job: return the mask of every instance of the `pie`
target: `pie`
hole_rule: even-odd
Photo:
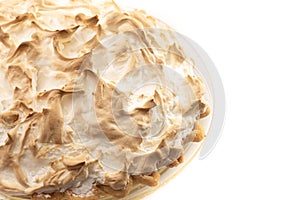
[[[103,196],[111,196],[115,198],[126,197],[136,185],[155,186],[159,184],[162,169],[174,167],[184,162],[184,147],[193,142],[201,142],[205,137],[205,132],[200,119],[207,116],[210,110],[205,98],[205,83],[195,71],[194,63],[182,49],[173,30],[169,26],[139,10],[127,10],[120,8],[114,1],[65,0],[61,1],[43,0],[34,0],[28,1],[13,0],[0,2],[0,198],[8,198],[14,197],[40,199],[97,199]]]

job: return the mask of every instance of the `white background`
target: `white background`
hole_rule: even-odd
[[[147,198],[147,200],[166,199],[200,199],[209,200],[228,199],[232,200],[259,199],[300,199],[300,120],[299,116],[300,106],[300,1],[294,0],[208,0],[204,1],[188,0],[177,1],[161,0],[118,0],[122,5],[144,9],[150,14],[156,16],[175,28],[179,32],[189,37],[198,43],[209,55],[216,65],[223,80],[227,99],[227,109],[225,125],[222,136],[213,152],[203,160],[195,160],[180,174],[168,184]]]

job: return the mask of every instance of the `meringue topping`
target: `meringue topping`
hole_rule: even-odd
[[[11,196],[30,196],[35,193],[48,193],[70,191],[79,195],[87,194],[96,184],[115,190],[123,190],[135,180],[145,183],[158,179],[157,170],[175,163],[184,155],[184,146],[194,140],[201,141],[204,137],[199,120],[209,109],[204,99],[205,89],[202,80],[194,71],[193,61],[184,53],[170,27],[141,11],[137,10],[128,11],[120,8],[112,1],[34,1],[23,1],[13,0],[8,2],[0,2],[0,159],[0,191]],[[154,173],[154,178],[149,177]]]

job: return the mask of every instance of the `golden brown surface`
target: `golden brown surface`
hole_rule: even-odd
[[[174,167],[183,162],[184,146],[191,142],[200,142],[206,136],[199,119],[207,116],[210,110],[203,97],[205,93],[204,85],[200,77],[193,73],[194,67],[177,42],[169,27],[142,11],[124,11],[112,1],[102,2],[84,0],[80,1],[25,1],[13,0],[0,2],[0,191],[11,196],[31,197],[35,199],[46,199],[41,193],[50,194],[50,199],[93,199],[98,195],[111,195],[119,198],[127,195],[135,184],[155,186],[159,183],[160,175],[157,171],[165,166]],[[157,86],[146,87],[135,93],[125,89],[144,84],[144,80],[140,76],[153,80],[166,81],[165,65],[170,67],[172,72],[180,76],[179,84],[172,88]],[[178,98],[177,90],[182,92],[182,99]],[[156,130],[156,124],[161,124],[162,129]],[[169,86],[176,83],[170,81]]]

